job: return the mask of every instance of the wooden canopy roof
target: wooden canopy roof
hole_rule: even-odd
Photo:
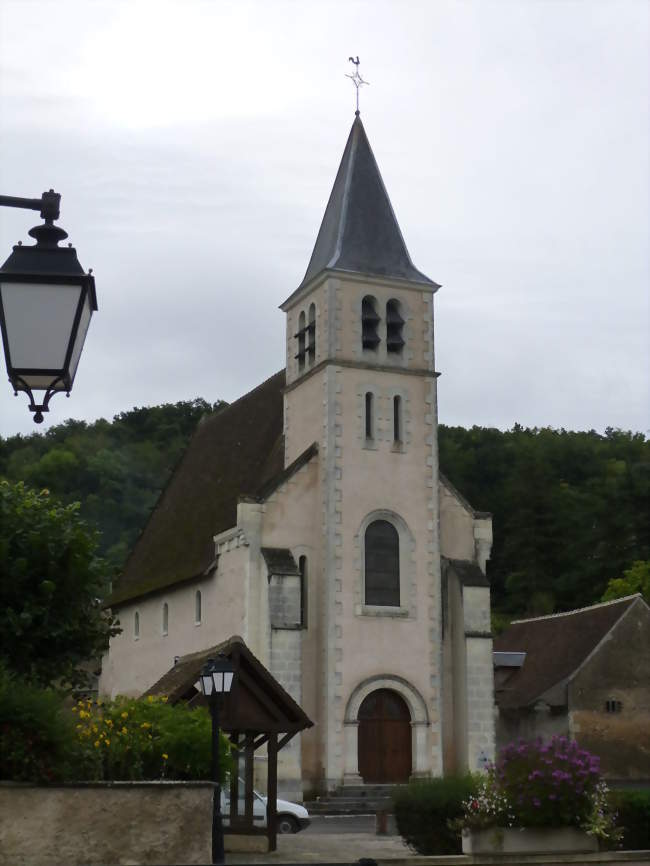
[[[293,735],[306,728],[312,727],[313,723],[301,708],[249,649],[241,637],[233,636],[224,642],[202,651],[184,656],[147,691],[145,695],[167,696],[171,702],[186,701],[202,703],[205,699],[195,686],[202,666],[208,659],[222,653],[231,661],[235,669],[232,690],[220,713],[220,726],[224,731],[280,733]]]

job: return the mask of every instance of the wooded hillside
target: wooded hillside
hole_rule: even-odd
[[[650,559],[650,444],[642,434],[609,430],[605,434],[515,427],[510,431],[476,427],[469,429],[440,426],[440,461],[441,469],[476,509],[493,513],[494,545],[487,572],[493,585],[493,608],[508,614],[553,612],[599,601],[610,579],[619,577],[634,561]],[[71,421],[51,427],[46,433],[0,439],[0,477],[47,489],[67,503],[79,500],[83,517],[101,532],[101,553],[119,570],[201,416],[224,405],[197,399],[149,408],[138,408],[92,424]]]

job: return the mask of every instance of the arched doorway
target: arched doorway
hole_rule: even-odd
[[[396,692],[388,689],[379,689],[370,693],[361,703],[358,714],[358,762],[359,772],[365,783],[395,783],[408,781],[412,769],[411,718],[407,704]]]

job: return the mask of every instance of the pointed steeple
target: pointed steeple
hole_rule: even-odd
[[[399,278],[428,285],[435,289],[438,285],[416,269],[411,260],[361,120],[357,112],[347,142],[307,270],[299,289],[324,269]]]

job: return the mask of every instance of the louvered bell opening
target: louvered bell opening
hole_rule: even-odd
[[[362,347],[365,349],[376,349],[380,341],[377,331],[377,327],[380,321],[380,317],[375,310],[372,301],[364,298],[362,302]]]
[[[387,336],[387,348],[388,352],[400,352],[405,344],[405,342],[402,337],[400,333],[391,333],[389,329]]]
[[[401,316],[399,312],[394,308],[389,305],[387,309],[387,325],[394,325],[403,326],[404,320]]]

